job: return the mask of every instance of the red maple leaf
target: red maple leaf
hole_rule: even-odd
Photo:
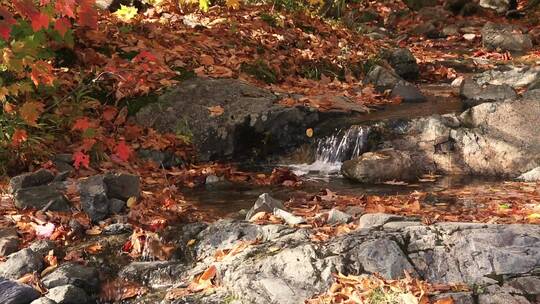
[[[16,10],[24,17],[30,20],[31,20],[33,16],[34,16],[40,13],[39,12],[35,7],[32,0],[13,0],[13,4]]]
[[[90,159],[89,155],[82,153],[84,152],[78,151],[73,154],[74,166],[77,169],[79,169],[81,165],[85,167],[85,168],[89,168],[89,165]]]
[[[57,0],[55,4],[55,9],[63,15],[71,18],[75,18],[75,7],[76,5],[75,0]]]
[[[49,16],[41,12],[39,12],[31,17],[31,22],[32,28],[35,32],[40,30],[43,29],[47,29],[49,26]]]
[[[79,130],[84,132],[85,131],[90,127],[90,121],[87,117],[83,117],[76,120],[72,128],[72,130]]]
[[[98,14],[94,6],[95,4],[95,0],[82,0],[79,7],[78,12],[79,17],[78,21],[81,26],[85,26],[89,27],[93,29],[97,29]]]
[[[61,18],[56,20],[54,28],[61,36],[65,36],[66,32],[71,28],[71,22],[66,18]]]
[[[12,25],[16,23],[16,22],[11,13],[7,10],[1,7],[0,8],[0,38],[1,38],[7,41],[9,39]]]
[[[116,146],[115,151],[116,157],[117,155],[119,159],[125,162],[127,162],[132,152],[131,148],[123,141],[122,141]]]

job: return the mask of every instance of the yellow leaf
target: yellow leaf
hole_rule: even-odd
[[[135,197],[130,197],[127,201],[126,205],[127,205],[128,208],[133,208],[137,203],[137,198]]]
[[[310,138],[313,137],[313,133],[314,133],[312,128],[308,128],[306,131],[306,136]]]
[[[240,1],[238,0],[226,0],[226,5],[228,8],[237,9],[240,7]]]
[[[529,215],[526,217],[529,219],[540,219],[540,213],[533,213]]]
[[[25,103],[24,103],[20,109],[19,110],[19,114],[24,121],[29,125],[33,126],[37,126],[37,121],[39,117],[44,110],[44,104],[40,102],[34,101],[29,101]]]
[[[136,7],[128,6],[121,5],[120,9],[113,13],[117,18],[125,22],[128,22],[136,16],[138,12]]]

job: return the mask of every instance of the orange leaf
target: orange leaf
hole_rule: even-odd
[[[79,130],[83,132],[87,130],[90,126],[90,122],[88,118],[87,117],[83,117],[76,120],[72,128],[72,130]]]
[[[26,130],[20,129],[16,129],[13,134],[12,139],[12,144],[14,147],[18,147],[21,143],[26,141],[28,137],[27,134]]]
[[[93,29],[97,29],[98,15],[96,9],[94,8],[95,2],[95,0],[82,0],[79,7],[78,12],[79,17],[78,21],[81,26],[85,26],[90,28]]]
[[[75,12],[74,14],[75,8],[75,4],[76,6],[75,0],[56,0],[55,7],[56,11],[60,12],[63,16],[66,16],[71,18],[75,18]]]
[[[447,298],[443,298],[436,301],[435,302],[434,304],[454,304],[454,300],[450,297],[445,297]]]
[[[29,125],[33,126],[37,126],[37,121],[44,109],[44,104],[40,102],[34,101],[30,101],[23,104],[23,105],[19,110],[19,114],[24,121]]]
[[[53,85],[54,77],[52,73],[52,66],[48,63],[44,61],[40,60],[42,61],[37,61],[32,65],[31,78],[35,85],[36,87],[40,84],[51,85]]]
[[[210,112],[210,116],[213,117],[219,116],[223,114],[224,112],[224,110],[222,106],[218,105],[217,106],[207,107]]]

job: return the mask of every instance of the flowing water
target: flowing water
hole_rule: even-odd
[[[347,129],[343,129],[330,136],[318,140],[315,152],[315,161],[311,163],[297,164],[290,165],[294,173],[300,176],[312,175],[325,177],[338,174],[340,170],[343,161],[357,157],[366,151],[366,144],[370,128],[365,126],[353,126]]]

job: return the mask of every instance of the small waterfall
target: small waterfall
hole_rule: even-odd
[[[315,153],[315,161],[310,164],[293,165],[292,167],[296,175],[304,175],[310,173],[318,173],[324,175],[328,175],[335,174],[339,172],[343,161],[354,158],[365,152],[367,139],[370,131],[369,127],[361,126],[353,126],[348,129],[343,129],[331,136],[319,139],[317,143],[317,147]]]

